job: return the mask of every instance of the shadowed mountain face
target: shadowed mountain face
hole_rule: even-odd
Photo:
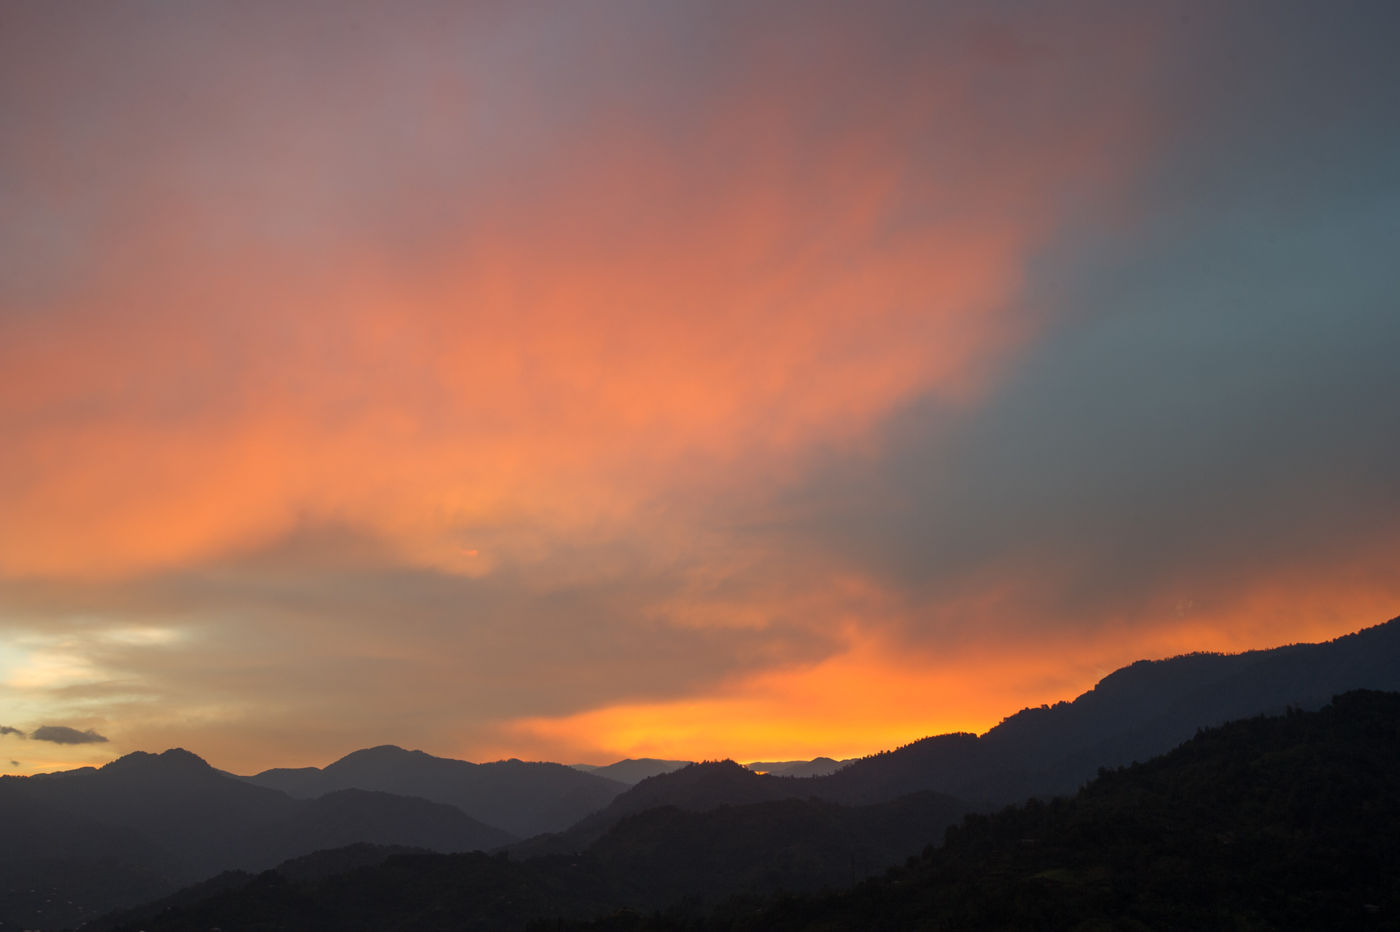
[[[454,806],[477,819],[523,837],[561,829],[604,806],[627,787],[622,783],[556,763],[523,762],[515,759],[481,764],[443,758],[387,745],[353,752],[323,769],[313,768],[269,770],[244,780],[258,786],[278,789],[292,796],[309,798],[344,789],[371,790],[405,796],[413,796]]]
[[[0,853],[0,928],[60,928],[123,904],[142,901],[198,879],[234,868],[261,870],[290,857],[355,842],[411,846],[440,851],[464,851],[492,848],[513,840],[509,834],[476,821],[455,808],[422,800],[354,790],[306,801],[223,774],[190,752],[175,748],[158,755],[137,751],[103,767],[27,778],[0,777],[0,818],[4,819],[7,840]]]

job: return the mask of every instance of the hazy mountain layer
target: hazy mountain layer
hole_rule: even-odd
[[[599,766],[583,764],[570,765],[579,770],[626,784],[632,785],[648,777],[670,772],[685,766],[693,762],[646,758],[641,759],[625,759],[612,764]]]
[[[416,797],[452,805],[477,819],[523,837],[561,829],[604,806],[625,789],[627,784],[555,763],[524,762],[516,759],[480,764],[443,758],[388,745],[353,752],[324,768],[272,769],[244,779],[255,785],[277,789],[291,796],[309,798],[344,789],[371,790]]]
[[[792,761],[752,762],[745,764],[748,769],[777,776],[801,777],[824,776],[834,772],[849,763],[851,759],[838,761],[828,757],[819,757],[808,761]]]
[[[41,776],[0,778],[0,816],[6,829],[6,844],[0,848],[0,928],[61,928],[124,904],[139,902],[229,869],[261,870],[293,856],[356,842],[409,846],[440,851],[464,851],[493,848],[513,839],[509,834],[474,820],[454,807],[381,793],[347,791],[312,800],[299,800],[216,771],[194,754],[176,748],[158,755],[136,752],[101,767]]]

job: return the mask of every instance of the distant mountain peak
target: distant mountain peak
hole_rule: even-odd
[[[689,761],[668,760],[653,758],[629,758],[606,765],[573,764],[570,768],[626,784],[633,785],[645,778],[673,771],[693,762]]]
[[[325,768],[328,773],[369,768],[399,768],[407,764],[441,763],[445,760],[429,754],[421,750],[409,750],[396,745],[386,744],[350,752]]]
[[[201,757],[183,748],[171,748],[158,754],[141,751],[131,752],[101,767],[101,771],[121,772],[126,771],[147,770],[165,772],[213,772],[213,768]]]
[[[400,746],[392,744],[383,744],[353,751],[343,756],[340,760],[355,758],[382,757],[394,757],[408,755],[421,755],[425,753],[418,750],[411,751]]]

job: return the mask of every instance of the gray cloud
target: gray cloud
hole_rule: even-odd
[[[256,738],[320,760],[375,741],[413,744],[448,753],[456,742],[492,740],[495,721],[521,715],[556,715],[616,701],[648,701],[703,690],[728,677],[776,664],[814,662],[836,649],[832,636],[810,612],[743,626],[714,625],[675,615],[678,607],[701,614],[710,608],[789,600],[775,585],[807,589],[812,584],[769,562],[740,562],[727,573],[715,573],[706,553],[669,554],[660,562],[633,541],[551,542],[541,561],[475,579],[401,565],[366,531],[344,526],[305,526],[259,550],[138,579],[57,586],[38,581],[0,581],[0,592],[36,634],[81,633],[85,659],[112,678],[63,688],[61,698],[127,723],[127,739],[154,746],[222,741],[245,724],[206,723],[198,733],[131,734],[132,723],[158,716],[172,694],[245,708]],[[162,644],[105,637],[103,629],[142,624],[173,628],[179,634]]]
[[[109,739],[92,730],[81,731],[67,726],[52,726],[46,725],[38,728],[29,736],[34,740],[45,741],[58,744],[68,745],[98,743],[106,743]]]
[[[933,398],[917,399],[886,423],[881,457],[832,455],[785,504],[811,539],[832,550],[836,564],[857,563],[909,594],[930,616],[987,583],[1011,590],[997,623],[1007,628],[1147,623],[1163,602],[1231,597],[1263,583],[1274,587],[1279,612],[1289,611],[1287,589],[1353,577],[1379,594],[1398,592],[1380,569],[1400,542],[1400,438],[1393,401],[1400,393],[1400,320],[1392,309],[1400,275],[1394,262],[1400,134],[1385,119],[1400,70],[1376,33],[1360,36],[1298,9],[1285,41],[1238,86],[1236,50],[1258,23],[1233,23],[1242,33],[1189,59],[1198,75],[1182,75],[1176,132],[1139,183],[1131,228],[1067,230],[1033,268],[1026,287],[1049,325],[988,396],[969,409],[952,409]],[[935,638],[962,623],[951,612],[945,627],[928,620],[924,636]],[[1324,111],[1327,133],[1312,129]]]
[[[8,726],[0,726],[0,735],[7,735],[11,734],[15,735],[24,736],[24,732],[18,729]]]
[[[1066,290],[1060,298],[1095,312],[1035,347],[984,406],[967,417],[927,399],[910,406],[886,426],[886,457],[873,462],[834,460],[817,472],[799,501],[820,540],[903,588],[933,598],[990,576],[1031,581],[1037,603],[1025,602],[1023,618],[1096,620],[1112,613],[1128,616],[1149,597],[1168,588],[1226,590],[1295,569],[1322,576],[1388,540],[1400,545],[1400,484],[1390,466],[1400,455],[1391,399],[1400,395],[1395,356],[1400,349],[1400,327],[1384,295],[1400,287],[1375,208],[1279,219],[1268,240],[1217,223],[1213,233],[1158,229],[1153,260],[1098,267],[1099,276]]]

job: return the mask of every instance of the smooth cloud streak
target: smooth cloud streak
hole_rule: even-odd
[[[45,725],[34,730],[30,736],[31,740],[42,741],[64,745],[70,745],[104,743],[108,742],[108,738],[90,729],[81,731],[67,726],[57,726]]]

